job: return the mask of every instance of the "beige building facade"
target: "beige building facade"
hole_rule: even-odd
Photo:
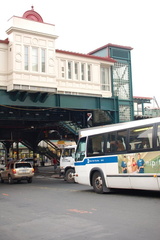
[[[39,92],[44,92],[52,94],[58,93],[63,94],[92,96],[107,97],[112,97],[111,78],[111,66],[113,66],[116,61],[109,57],[100,57],[87,54],[82,54],[59,50],[56,50],[56,43],[58,37],[55,32],[55,28],[54,24],[48,24],[44,22],[42,18],[33,8],[30,10],[25,12],[22,17],[12,16],[8,22],[6,32],[8,35],[8,39],[0,41],[0,89],[5,90],[8,92],[16,91]]]

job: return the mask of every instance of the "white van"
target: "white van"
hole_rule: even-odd
[[[75,155],[76,145],[69,145],[71,146],[67,146],[62,149],[62,153],[60,159],[60,175],[63,175],[64,176],[64,180],[66,180],[68,182],[74,182],[74,180],[73,173],[75,172],[74,168],[74,164],[75,160],[74,157]]]

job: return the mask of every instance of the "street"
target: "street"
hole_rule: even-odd
[[[59,240],[69,240],[74,239],[78,240],[97,239],[102,240],[106,239],[111,240],[130,240],[134,239],[156,240],[160,239],[159,221],[160,217],[160,193],[156,192],[131,191],[117,190],[110,194],[103,194],[101,195],[94,193],[91,187],[77,184],[69,184],[59,177],[47,174],[36,174],[33,180],[33,183],[29,184],[26,181],[19,183],[10,184],[6,183],[0,184],[0,239],[3,240],[44,240]]]

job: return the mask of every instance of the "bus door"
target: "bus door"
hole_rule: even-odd
[[[86,172],[87,172],[86,163],[87,165],[86,152],[86,137],[84,137],[80,139],[78,143],[75,155],[75,182],[79,182],[79,181],[83,184],[88,184],[88,181],[89,177],[88,179]]]

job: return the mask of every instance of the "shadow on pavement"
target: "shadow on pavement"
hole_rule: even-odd
[[[54,167],[55,166],[50,165],[52,166],[40,166],[35,169],[35,176],[51,177],[56,178],[63,179],[63,177],[59,175],[60,171],[59,166],[57,168],[55,172]]]

